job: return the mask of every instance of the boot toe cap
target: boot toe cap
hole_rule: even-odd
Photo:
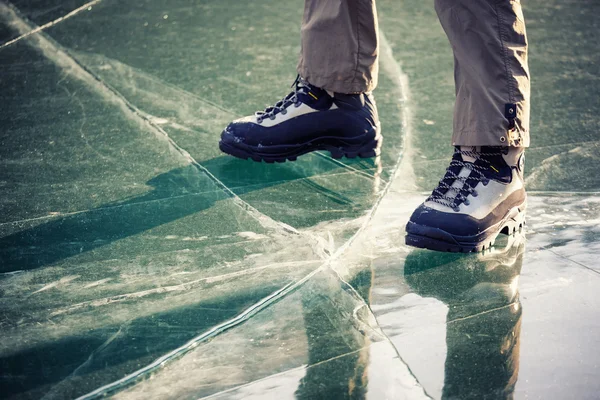
[[[444,212],[433,209],[422,204],[414,211],[410,218],[410,223],[421,226],[431,228],[438,229],[453,235],[462,236],[470,236],[475,235],[482,231],[479,221],[471,216],[466,214],[452,212]],[[407,227],[407,231],[412,228]]]
[[[244,132],[240,132],[235,127],[234,123],[230,123],[223,131],[221,135],[221,141],[227,144],[232,144],[241,143],[245,141],[245,137]]]

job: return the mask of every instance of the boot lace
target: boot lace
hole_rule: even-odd
[[[493,168],[491,163],[486,159],[486,156],[495,156],[503,154],[501,149],[483,152],[472,150],[463,150],[459,148],[455,148],[454,156],[443,178],[426,201],[431,201],[453,209],[457,213],[461,204],[469,205],[468,196],[478,197],[478,194],[475,188],[481,181],[485,187],[490,181],[483,172]],[[474,158],[476,162],[462,161],[462,157],[458,158],[458,155]],[[466,176],[459,176],[460,172],[463,168],[469,169],[470,173]],[[462,183],[455,186],[456,182]]]
[[[268,107],[263,111],[256,112],[255,115],[259,124],[268,118],[274,121],[276,114],[280,113],[284,116],[287,112],[287,108],[293,105],[295,107],[299,107],[302,103],[298,96],[299,93],[303,93],[309,86],[308,82],[298,75],[292,86],[295,89],[281,100],[272,106]]]

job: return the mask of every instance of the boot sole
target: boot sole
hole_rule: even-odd
[[[332,158],[339,159],[343,157],[352,158],[369,158],[379,156],[383,138],[379,132],[379,127],[374,127],[363,135],[351,138],[343,138],[325,135],[303,143],[290,145],[263,146],[257,147],[239,143],[234,144],[221,141],[219,143],[220,150],[235,157],[247,160],[249,159],[258,162],[264,161],[268,163],[291,161],[296,161],[299,156],[316,151],[329,151]]]
[[[407,225],[407,234],[405,240],[406,245],[432,250],[446,252],[460,252],[464,253],[479,252],[492,247],[500,233],[510,235],[524,228],[525,224],[525,218],[526,202],[521,205],[513,208],[512,207],[501,221],[484,231],[472,236],[456,236],[437,228],[420,225],[410,222]]]

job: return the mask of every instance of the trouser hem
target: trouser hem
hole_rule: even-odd
[[[452,146],[492,146],[515,147],[523,147],[525,148],[530,146],[529,132],[507,131],[503,131],[494,133],[487,132],[462,131],[458,132],[454,132],[452,139]]]
[[[308,68],[302,66],[298,66],[297,71],[299,75],[313,85],[323,89],[339,93],[350,94],[368,92],[374,90],[377,84],[376,80],[368,81],[356,79],[355,77],[351,77],[346,80],[341,80],[331,76],[324,76],[312,73]]]

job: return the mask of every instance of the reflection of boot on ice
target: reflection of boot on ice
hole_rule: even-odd
[[[506,248],[477,255],[459,255],[448,253],[435,253],[419,250],[408,255],[405,265],[405,278],[415,292],[423,297],[434,297],[448,305],[446,342],[447,350],[443,398],[477,399],[511,398],[518,377],[519,359],[519,340],[521,320],[521,307],[518,294],[518,279],[523,260],[524,248],[524,238],[520,233],[510,237]]]
[[[338,289],[336,281],[336,290],[332,291],[323,290],[305,291],[303,295],[303,312],[306,329],[308,345],[308,364],[305,376],[301,381],[296,393],[296,399],[364,399],[367,393],[369,353],[368,348],[370,341],[364,334],[357,330],[352,313],[355,308],[345,302],[346,294]],[[372,282],[371,269],[366,269],[359,273],[350,283],[362,297],[368,301]],[[333,293],[333,297],[322,293]]]

